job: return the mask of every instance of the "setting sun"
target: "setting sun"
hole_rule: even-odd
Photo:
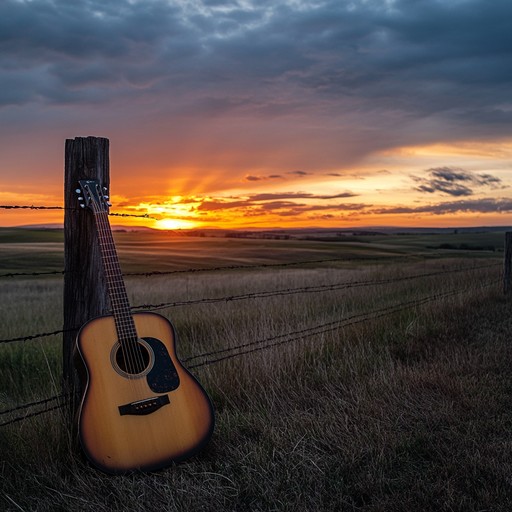
[[[154,227],[157,229],[164,230],[185,229],[189,229],[197,227],[197,223],[193,221],[184,220],[168,218],[164,218],[166,219],[157,220]]]

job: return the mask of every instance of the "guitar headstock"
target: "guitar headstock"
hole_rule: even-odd
[[[76,188],[76,193],[79,194],[78,200],[79,200],[81,208],[89,207],[94,213],[104,212],[108,213],[108,209],[111,204],[108,200],[107,189],[106,187],[102,187],[98,180],[79,180],[80,188]]]

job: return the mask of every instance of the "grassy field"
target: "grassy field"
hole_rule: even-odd
[[[320,238],[279,240],[217,237],[196,238],[151,231],[147,232],[114,232],[124,272],[167,270],[220,266],[305,261],[333,258],[346,259],[387,259],[406,256],[419,259],[445,257],[451,255],[460,258],[489,257],[493,251],[498,253],[503,250],[504,231],[489,231],[477,233],[466,233],[379,235],[366,235],[335,237],[324,240]],[[63,230],[47,230],[7,228],[0,228],[0,251],[1,273],[63,270]]]
[[[277,510],[453,511],[510,510],[512,506],[511,456],[512,452],[512,377],[510,369],[512,320],[509,302],[501,296],[501,235],[454,235],[372,236],[339,242],[312,240],[256,240],[215,238],[189,239],[156,234],[118,233],[116,239],[124,272],[140,272],[247,265],[252,268],[146,277],[126,276],[132,306],[189,301],[158,310],[172,321],[178,333],[178,353],[203,384],[215,404],[217,425],[208,448],[191,460],[156,473],[109,477],[88,466],[77,450],[64,408],[0,427],[0,509],[9,511],[234,510]],[[1,411],[61,393],[61,349],[59,335],[30,341],[0,344],[0,423],[23,414],[1,415]],[[0,340],[61,329],[62,325],[62,275],[2,277]],[[0,230],[1,273],[63,270],[60,232],[21,234]],[[439,248],[443,244],[458,244],[456,248]],[[495,251],[474,248],[495,245]],[[201,354],[223,350],[218,356]]]

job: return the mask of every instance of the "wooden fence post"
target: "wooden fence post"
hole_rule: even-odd
[[[512,265],[512,232],[506,232],[505,235],[504,260],[503,281],[503,289],[505,295],[509,294],[511,289]]]
[[[103,186],[109,187],[109,140],[105,138],[91,137],[79,137],[66,140],[65,149],[65,168],[64,201],[65,210],[64,223],[64,320],[63,351],[63,391],[74,397],[78,388],[78,381],[73,361],[74,344],[78,330],[86,321],[106,313],[109,307],[109,302],[98,245],[96,229],[92,215],[80,207],[76,190],[79,186],[78,181],[82,179],[95,179],[100,181]],[[73,410],[77,401],[72,399]]]

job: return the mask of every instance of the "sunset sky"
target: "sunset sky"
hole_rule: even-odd
[[[160,221],[131,218],[122,222],[161,228],[198,227],[252,227],[455,226],[512,225],[512,0],[1,0],[0,5],[0,205],[63,205],[64,142],[68,138],[93,135],[110,138],[112,212],[149,213]],[[62,212],[0,209],[0,226],[62,222]]]

